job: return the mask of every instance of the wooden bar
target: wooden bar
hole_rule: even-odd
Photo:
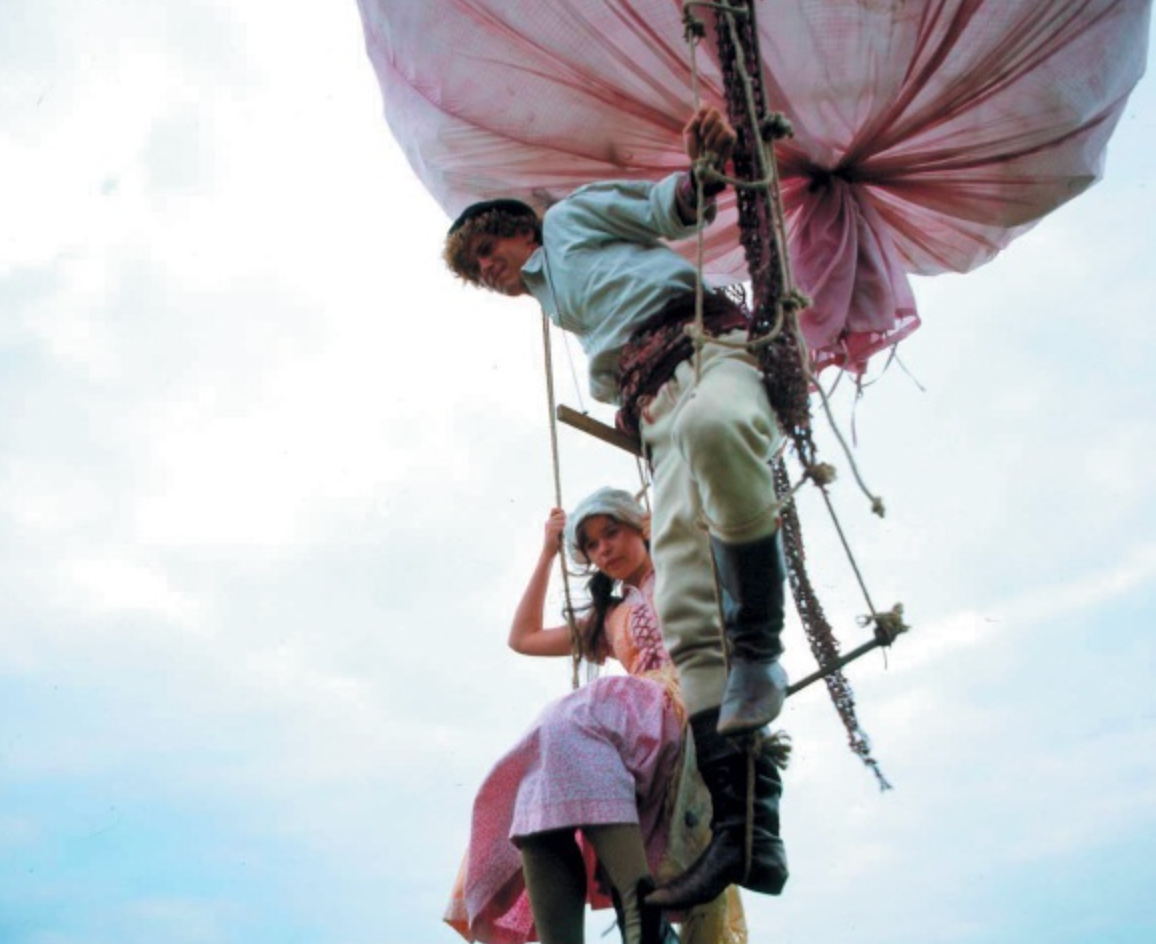
[[[609,444],[628,452],[635,456],[641,456],[641,448],[637,442],[617,429],[564,405],[557,405],[556,410],[557,420]]]
[[[817,681],[835,672],[864,655],[887,644],[877,638],[861,645],[855,649],[839,658],[832,664],[823,667],[789,686],[788,691],[788,696],[793,695]]]

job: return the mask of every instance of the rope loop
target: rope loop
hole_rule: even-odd
[[[706,34],[706,24],[692,12],[693,3],[684,4],[682,18],[684,29],[684,37],[687,43],[692,45],[705,38]]]
[[[685,10],[695,7],[714,10],[728,15],[745,17],[750,15],[750,11],[744,7],[738,7],[722,2],[712,2],[712,0],[686,0],[683,5]]]

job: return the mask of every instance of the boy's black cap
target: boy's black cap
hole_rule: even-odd
[[[537,218],[537,213],[531,206],[519,200],[508,198],[501,198],[474,203],[467,207],[455,220],[448,231],[448,235],[452,235],[470,220],[492,210],[498,210],[513,216],[525,216]]]

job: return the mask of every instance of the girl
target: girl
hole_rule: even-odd
[[[654,574],[646,538],[648,517],[627,492],[605,488],[585,499],[569,518],[558,508],[550,513],[539,558],[514,617],[508,643],[519,654],[562,657],[571,653],[570,631],[564,626],[544,628],[542,616],[550,575],[563,533],[572,558],[596,570],[587,586],[592,602],[580,622],[582,656],[600,664],[609,655],[621,662],[629,675],[602,677],[549,705],[526,734],[488,775],[475,800],[470,844],[446,920],[468,939],[494,944],[523,944],[537,935],[545,944],[583,944],[585,902],[604,907],[608,902],[589,880],[595,856],[617,899],[625,944],[657,944],[668,931],[658,911],[642,903],[667,842],[663,815],[668,786],[680,763],[684,720],[671,664],[652,605]]]

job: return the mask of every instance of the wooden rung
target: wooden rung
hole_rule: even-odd
[[[850,652],[841,656],[832,663],[821,667],[814,672],[789,686],[788,691],[788,696],[793,695],[819,680],[831,675],[862,656],[880,647],[888,647],[892,644],[877,638],[859,646]]]
[[[556,417],[559,421],[630,453],[635,456],[642,456],[641,448],[639,443],[619,430],[564,405],[557,405],[556,410]]]

